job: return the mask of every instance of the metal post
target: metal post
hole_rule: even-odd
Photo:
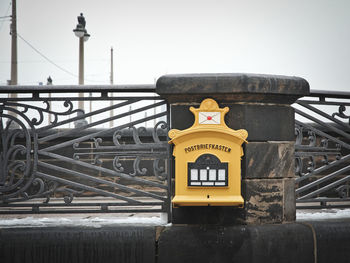
[[[110,84],[113,85],[113,73],[114,75],[113,70],[113,47],[111,47],[111,52],[110,57],[111,55],[111,60],[110,64],[111,62],[110,68],[111,66],[110,79]],[[114,114],[114,110],[110,110],[110,117],[113,117]],[[110,127],[113,127],[113,121],[114,120],[110,121]],[[113,104],[113,102],[111,99],[110,101],[110,106],[114,105]],[[111,92],[112,97],[114,96],[113,92],[112,94]]]
[[[17,69],[18,65],[17,60],[17,24],[16,5],[16,0],[12,0],[12,13],[11,32],[11,80],[10,85],[17,85],[18,83],[18,76]]]
[[[111,66],[110,64],[111,68],[110,79],[110,83],[112,86],[114,81],[113,76],[114,72],[113,71],[113,47],[111,47]]]
[[[84,85],[84,37],[80,37],[79,40],[79,85]],[[82,100],[80,100],[78,104],[78,108],[84,110],[84,101]],[[84,96],[83,93],[79,93],[79,97],[81,98]]]
[[[17,53],[17,23],[16,4],[16,0],[12,0],[12,15],[10,32],[11,36],[11,76],[10,85],[17,85],[18,83],[18,73],[17,68],[18,70]],[[17,94],[11,93],[9,98],[17,98]],[[12,112],[13,111],[9,111],[9,114],[17,118],[17,114]],[[15,110],[18,107],[14,107]],[[14,124],[12,123],[12,128]]]

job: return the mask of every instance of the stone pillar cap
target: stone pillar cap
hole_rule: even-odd
[[[304,78],[278,75],[253,74],[231,73],[226,74],[189,74],[167,75],[160,77],[156,84],[156,92],[162,97],[166,99],[171,103],[182,102],[199,102],[208,97],[212,98],[221,102],[260,102],[267,103],[290,104],[294,103],[299,98],[310,94],[309,84]]]

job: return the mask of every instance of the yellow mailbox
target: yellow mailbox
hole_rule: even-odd
[[[245,142],[248,135],[247,131],[242,129],[236,131],[227,127],[224,121],[225,114],[229,111],[228,107],[223,108],[219,108],[217,102],[212,99],[204,99],[198,108],[190,107],[190,111],[195,115],[195,121],[192,127],[182,131],[175,129],[169,131],[170,143],[174,144],[173,154],[175,158],[175,195],[172,201],[174,207],[181,206],[236,206],[243,207],[244,200],[241,195],[241,158],[243,155],[242,143]]]

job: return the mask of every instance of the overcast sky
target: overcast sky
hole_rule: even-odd
[[[78,75],[78,39],[72,31],[77,23],[77,17],[81,11],[86,19],[86,28],[91,37],[85,44],[85,84],[108,84],[110,71],[110,47],[114,46],[114,74],[115,84],[150,84],[162,75],[178,73],[217,73],[240,72],[290,75],[303,77],[309,81],[312,89],[337,90],[350,91],[350,4],[350,0],[295,0],[291,1],[271,0],[220,1],[192,0],[124,0],[17,0],[17,30],[22,37],[51,60],[74,75]],[[78,78],[68,74],[46,61],[22,40],[18,38],[18,84],[32,84],[45,83],[48,76],[52,77],[54,84],[78,84]],[[4,85],[10,77],[10,65],[11,39],[9,33],[10,20],[0,19],[0,84]],[[0,0],[0,16],[10,15],[10,0]]]

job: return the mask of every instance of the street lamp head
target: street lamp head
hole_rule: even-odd
[[[87,33],[85,29],[84,37],[83,35],[84,39],[84,42],[88,41],[89,37],[90,39],[90,34]]]
[[[82,37],[83,37],[86,31],[79,23],[73,31],[77,37],[81,38]]]

